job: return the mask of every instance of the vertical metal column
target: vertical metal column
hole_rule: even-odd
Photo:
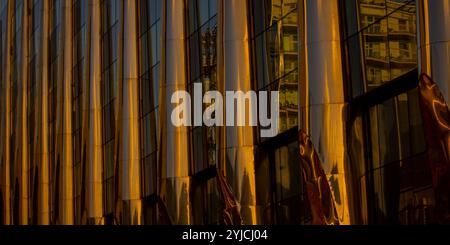
[[[338,0],[305,0],[305,33],[306,77],[304,87],[308,88],[306,102],[306,120],[301,127],[308,129],[312,140],[324,165],[324,169],[333,192],[339,217],[341,224],[350,224],[349,206],[347,195],[347,178],[345,170],[346,159],[345,118],[344,82],[342,68],[341,45]],[[305,109],[300,108],[301,112]]]
[[[124,1],[123,18],[123,47],[123,75],[121,96],[122,100],[121,117],[121,141],[120,145],[121,151],[121,159],[119,173],[121,176],[121,192],[123,204],[122,217],[122,224],[128,224],[137,225],[142,223],[141,177],[140,146],[140,133],[139,122],[140,118],[139,111],[139,85],[138,62],[138,50],[137,7],[136,1],[133,0],[129,1]]]
[[[159,142],[158,146],[159,154],[159,189],[161,198],[166,204],[169,215],[173,224],[184,225],[191,224],[191,204],[189,198],[190,187],[189,166],[190,162],[189,147],[189,128],[184,126],[176,127],[171,123],[171,114],[176,105],[171,103],[171,97],[173,93],[179,90],[187,90],[187,69],[185,44],[185,1],[173,0],[163,0],[163,18],[161,70],[160,95]]]
[[[28,203],[29,199],[29,168],[28,135],[28,119],[27,115],[28,111],[28,82],[29,52],[29,34],[30,32],[28,27],[29,23],[29,15],[28,7],[29,1],[23,1],[22,12],[22,33],[21,62],[21,74],[18,83],[19,89],[19,93],[17,113],[18,124],[19,126],[17,130],[20,137],[18,141],[18,150],[19,154],[18,159],[18,164],[19,190],[20,199],[19,202],[19,224],[23,225],[28,224],[28,211],[29,207]]]
[[[71,225],[74,221],[74,202],[73,153],[73,142],[72,115],[72,74],[73,60],[72,62],[73,48],[72,13],[72,1],[64,1],[62,4],[63,24],[64,28],[62,42],[63,55],[64,59],[63,67],[64,75],[63,73],[62,94],[62,157],[60,175],[60,197],[59,213],[60,223],[66,225]]]
[[[248,18],[249,13],[246,1],[238,0],[222,0],[219,5],[218,48],[218,79],[222,92],[227,91],[242,91],[245,93],[252,89],[250,62]],[[219,170],[224,172],[226,179],[231,186],[233,193],[239,204],[243,223],[251,225],[259,223],[257,217],[254,159],[254,135],[253,128],[249,126],[240,127],[234,126],[224,128],[222,132],[222,136],[220,144],[220,163]]]
[[[7,51],[12,48],[12,37],[13,29],[11,24],[14,5],[13,1],[8,1],[7,6],[7,13],[6,36],[5,61],[5,72],[3,81],[4,83],[2,87],[3,88],[1,100],[4,107],[4,128],[2,132],[3,142],[3,164],[1,170],[1,183],[3,207],[3,224],[8,225],[12,223],[11,214],[11,182],[10,178],[11,158],[10,154],[11,118],[11,80],[12,74],[11,59],[12,53]]]
[[[49,106],[48,95],[48,83],[50,78],[49,73],[49,41],[50,37],[49,32],[49,1],[42,1],[42,27],[40,57],[40,68],[41,74],[39,86],[40,91],[39,95],[40,107],[39,113],[40,117],[39,126],[40,142],[40,163],[38,166],[38,173],[39,177],[38,184],[38,224],[42,225],[46,225],[50,224],[50,169],[49,162],[50,160],[48,131],[49,129],[49,114],[48,110]]]

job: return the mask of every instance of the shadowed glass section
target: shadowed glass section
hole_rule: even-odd
[[[102,78],[101,82],[103,130],[103,163],[104,169],[103,176],[104,188],[105,212],[107,216],[113,213],[117,194],[115,190],[115,186],[117,179],[115,171],[115,161],[118,157],[118,152],[114,149],[117,138],[116,135],[117,114],[118,86],[119,82],[118,71],[118,56],[119,48],[118,44],[119,34],[119,13],[120,1],[116,0],[103,0],[101,3],[101,22],[102,35],[101,39],[102,55]]]
[[[83,143],[83,133],[87,131],[87,129],[83,127],[84,114],[83,103],[83,97],[89,93],[85,89],[85,81],[88,79],[86,71],[87,59],[86,55],[87,49],[87,19],[88,5],[87,0],[77,0],[73,2],[73,44],[72,97],[73,114],[72,116],[73,138],[73,146],[74,182],[74,224],[82,224],[82,215],[84,206],[83,199],[83,180],[85,177],[86,159],[85,155],[86,155],[85,143]]]
[[[189,0],[187,5],[186,14],[187,33],[188,59],[189,68],[188,71],[188,90],[193,96],[195,84],[201,84],[203,89],[202,95],[209,91],[217,91],[219,88],[217,82],[217,28],[218,0]],[[190,128],[191,140],[192,163],[190,168],[195,180],[192,185],[193,191],[193,209],[198,211],[194,212],[194,223],[199,224],[216,224],[220,222],[218,215],[219,203],[215,175],[213,174],[206,174],[210,170],[215,168],[218,160],[218,127],[194,126]],[[211,104],[202,104],[201,113]],[[196,111],[195,103],[192,103],[191,112]]]
[[[425,163],[427,158],[423,125],[419,105],[417,89],[411,89],[415,76],[418,61],[417,42],[417,28],[416,1],[372,0],[346,1],[347,32],[346,36],[348,85],[350,98],[350,108],[359,108],[348,120],[351,130],[349,134],[350,146],[349,154],[355,165],[354,169],[358,183],[354,188],[358,190],[360,210],[359,214],[361,223],[390,224],[425,224],[431,221],[431,217],[434,195],[431,186],[431,176]],[[383,94],[390,94],[387,99],[374,99]],[[397,88],[398,92],[391,91],[393,86]],[[356,98],[354,104],[351,98]]]
[[[162,4],[162,0],[139,0],[139,47],[140,53],[139,57],[140,65],[139,74],[140,78],[141,118],[141,153],[142,157],[143,185],[142,191],[144,199],[144,222],[148,224],[157,224],[156,204],[151,197],[157,196],[157,152],[158,148],[157,143],[159,95],[160,63],[161,58]]]

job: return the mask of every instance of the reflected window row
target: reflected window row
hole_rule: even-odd
[[[417,67],[417,44],[416,21],[416,10],[415,1],[397,1],[391,0],[381,1],[359,0],[357,5],[354,6],[354,11],[360,13],[357,17],[357,22],[350,24],[356,26],[348,28],[360,30],[355,33],[350,33],[346,38],[346,44],[349,50],[349,66],[351,77],[350,87],[352,96],[355,97],[363,94],[395,79],[409,72]]]
[[[300,25],[298,25],[298,11],[297,1],[287,0],[283,0],[263,1],[255,0],[251,2],[251,8],[253,19],[253,31],[252,36],[254,59],[254,75],[256,79],[256,88],[261,91],[279,91],[280,95],[280,113],[279,132],[281,133],[298,126],[298,70],[299,40],[298,36]]]

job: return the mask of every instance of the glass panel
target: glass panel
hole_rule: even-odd
[[[423,224],[429,222],[430,218],[426,212],[430,212],[431,204],[434,199],[430,197],[424,197],[425,199],[416,199],[416,193],[427,193],[426,189],[431,188],[431,177],[426,162],[427,158],[421,119],[418,102],[417,91],[415,89],[400,95],[370,109],[369,117],[370,137],[370,143],[372,148],[368,153],[370,159],[368,173],[364,175],[368,182],[361,183],[361,188],[373,188],[373,195],[370,191],[366,192],[368,197],[361,196],[362,204],[373,203],[371,209],[373,220],[365,221],[371,223],[384,223]]]
[[[298,68],[298,26],[297,1],[258,1],[254,0],[252,3],[254,30],[253,36],[255,59],[255,72],[257,89],[267,91],[276,90],[280,92],[280,115],[279,132],[281,133],[290,129],[298,125],[298,78],[297,74]]]
[[[276,210],[276,224],[301,224],[307,222],[309,210],[305,201],[305,192],[302,179],[302,173],[299,165],[300,160],[298,152],[298,142],[294,142],[290,144],[274,150],[274,155],[275,177],[276,189],[275,187],[276,196],[275,194]]]
[[[355,35],[361,38],[363,53],[365,70],[366,90],[367,92],[406,73],[417,67],[416,20],[416,9],[414,1],[372,0],[359,0],[359,12],[360,32]],[[353,83],[357,84],[359,80],[353,79]],[[349,50],[352,52],[358,52],[355,50]]]
[[[192,92],[193,83],[202,83],[204,92],[218,89],[217,83],[217,71],[216,67],[217,53],[216,49],[217,33],[217,0],[189,0],[188,3],[187,17],[189,24],[187,38],[188,42],[189,72],[189,88]],[[192,148],[194,155],[193,169],[196,173],[206,169],[209,165],[215,165],[217,161],[216,127],[200,127],[198,128],[192,128]]]

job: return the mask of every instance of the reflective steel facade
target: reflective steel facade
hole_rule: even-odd
[[[329,221],[335,224],[425,224],[435,222],[435,190],[427,163],[430,159],[417,88],[419,72],[428,74],[437,84],[448,105],[450,81],[450,0],[49,0],[0,0],[0,223],[8,224],[217,224],[241,222],[245,224],[315,224],[317,215],[308,184],[317,180],[316,172],[325,177],[328,184],[319,186],[328,199],[319,205],[333,212]],[[257,127],[175,127],[170,122],[172,109],[171,94],[179,89],[193,92],[197,84],[202,84],[204,92],[215,90],[280,91],[279,135],[272,138],[261,138]],[[305,173],[302,164],[309,156],[302,155],[303,143],[318,156],[310,161],[321,168]],[[303,138],[299,147],[299,130]]]

